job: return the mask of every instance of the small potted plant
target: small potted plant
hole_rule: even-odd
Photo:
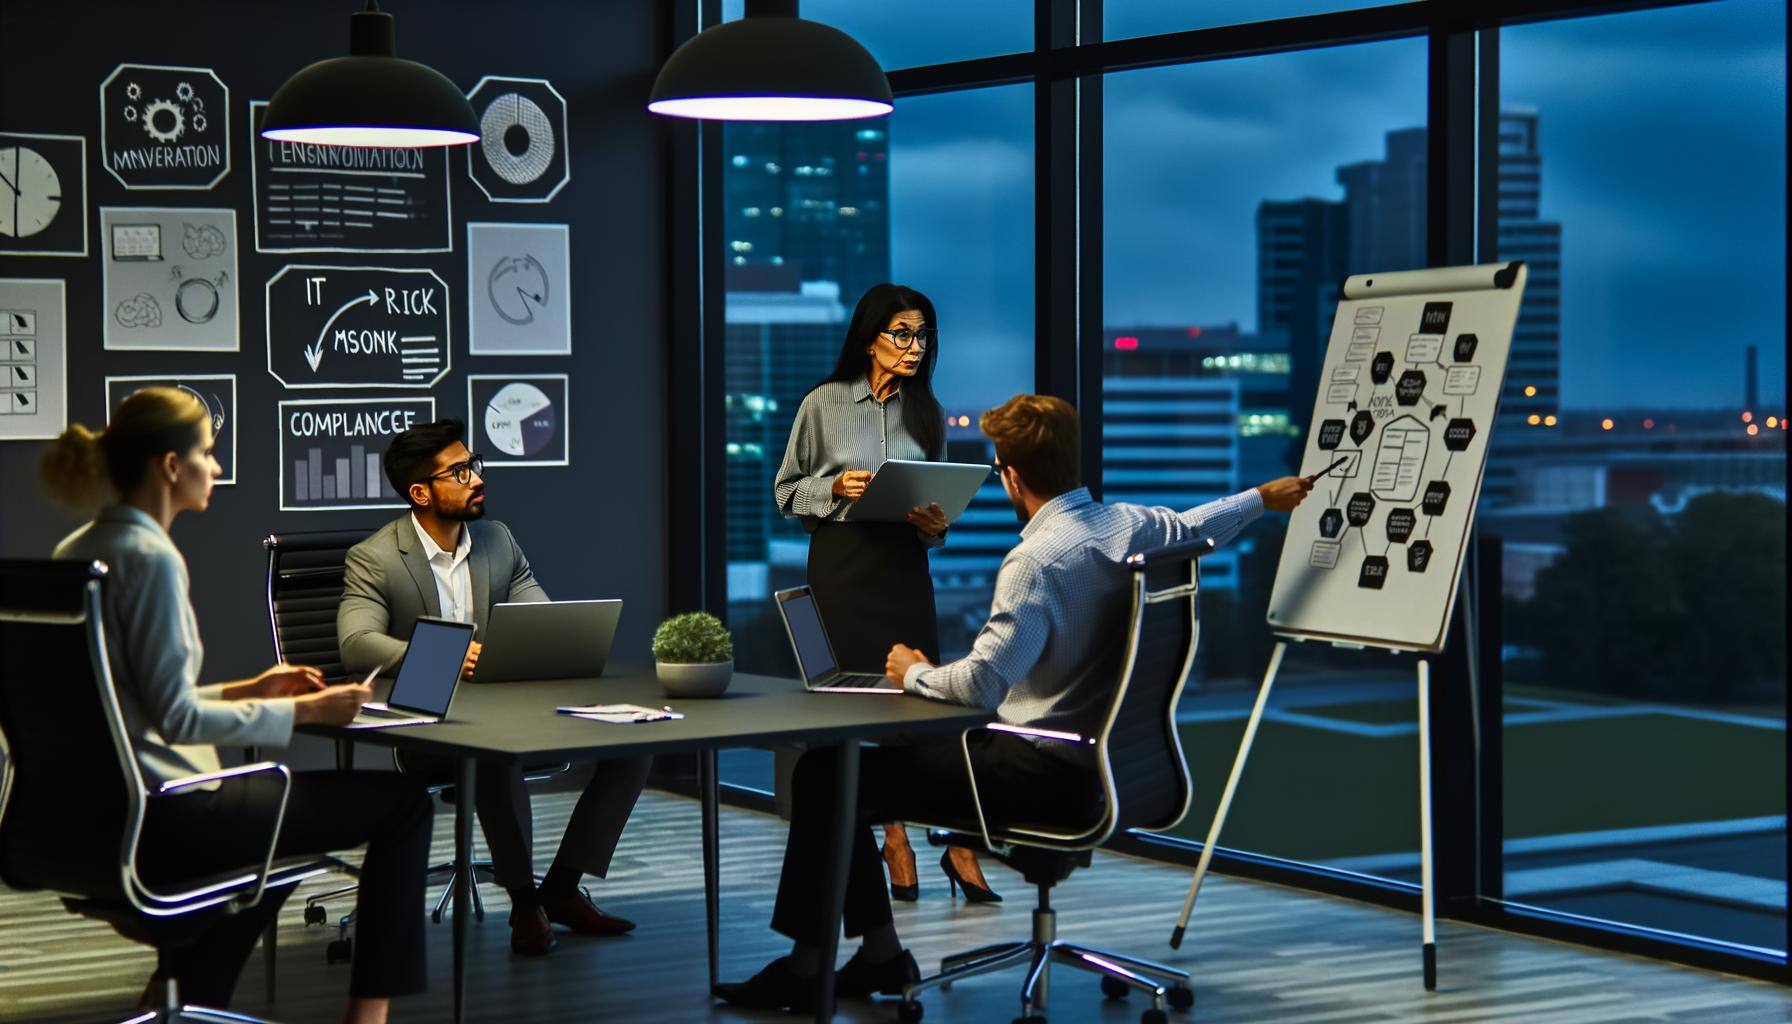
[[[676,615],[664,621],[655,632],[652,642],[657,677],[669,696],[684,698],[719,697],[731,681],[733,665],[731,635],[713,614],[699,611]]]

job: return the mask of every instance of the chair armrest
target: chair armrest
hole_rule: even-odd
[[[976,727],[996,731],[1006,732],[1014,734],[1094,745],[1094,740],[1071,732],[1012,725],[1007,723],[995,722]]]
[[[973,733],[981,731],[993,731],[1083,744],[1094,745],[1097,740],[1070,732],[1014,725],[1002,722],[993,722],[967,728],[961,735],[961,746],[978,821],[978,826],[986,848],[998,856],[1004,856],[1012,851],[1014,844],[1005,842],[998,843],[991,834],[982,805],[974,764],[970,756],[969,739]]]
[[[233,898],[237,910],[255,908],[264,895],[273,866],[291,788],[291,771],[286,765],[275,762],[262,762],[235,768],[186,776],[162,784],[153,797],[174,795],[187,788],[212,782],[223,782],[259,774],[276,773],[281,779],[280,798],[268,839],[267,851],[255,876],[253,888],[245,890]],[[201,889],[191,892],[171,895],[149,894],[159,899],[178,902],[205,895],[207,890]]]
[[[970,755],[969,738],[974,733],[986,730],[988,725],[979,725],[967,728],[961,735],[961,747],[980,833],[984,841],[985,848],[998,856],[1009,849],[1009,844],[1002,844],[999,849],[991,835],[982,805],[973,761]]]
[[[969,738],[974,733],[982,731],[997,731],[1020,735],[1093,744],[1093,740],[1087,739],[1075,733],[1013,725],[1000,722],[993,722],[967,728],[961,735],[961,746],[979,828],[986,848],[998,856],[1006,855],[1012,848],[1011,843],[997,843],[991,834],[982,805],[974,764],[970,755]]]
[[[165,795],[184,788],[237,777],[271,771],[284,771],[284,766],[276,762],[260,762],[232,768],[182,777],[162,784],[157,791],[157,795]]]

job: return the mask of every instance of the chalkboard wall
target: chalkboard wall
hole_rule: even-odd
[[[625,598],[618,652],[631,660],[648,658],[647,639],[664,610],[665,478],[667,143],[673,128],[644,112],[644,100],[669,45],[669,20],[658,3],[392,1],[382,6],[396,16],[398,55],[426,62],[470,92],[484,75],[546,79],[567,103],[569,182],[544,204],[495,203],[471,176],[464,151],[448,154],[452,212],[450,253],[258,253],[250,165],[249,102],[266,99],[288,74],[311,61],[346,54],[348,17],[358,1],[6,3],[0,13],[7,55],[0,65],[0,130],[86,136],[86,258],[0,256],[0,277],[66,279],[70,419],[98,427],[105,421],[105,376],[232,373],[237,377],[237,483],[216,489],[210,511],[177,519],[173,534],[189,563],[206,652],[206,681],[252,675],[271,660],[261,539],[270,532],[374,528],[400,513],[392,510],[280,511],[277,402],[298,400],[433,395],[438,414],[467,418],[468,375],[567,375],[568,465],[487,468],[489,514],[510,524],[552,596]],[[426,390],[289,390],[269,374],[263,288],[287,264],[413,268],[431,271],[448,286],[451,370]],[[222,207],[235,210],[240,351],[106,351],[101,336],[111,310],[102,292],[101,206]],[[128,190],[100,165],[101,86],[120,63],[210,68],[228,89],[231,170],[208,191]],[[469,354],[468,221],[568,224],[571,351],[563,356]],[[0,441],[0,557],[42,557],[78,522],[41,498],[35,477],[42,441]]]

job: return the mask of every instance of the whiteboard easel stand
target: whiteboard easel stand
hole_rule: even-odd
[[[1421,655],[1416,661],[1418,709],[1422,948],[1423,981],[1426,991],[1436,990],[1436,954],[1431,791],[1430,724],[1429,705],[1430,661]],[[1277,640],[1214,817],[1207,834],[1177,923],[1170,939],[1170,947],[1179,950],[1199,892],[1209,867],[1288,644],[1286,640]],[[1363,645],[1333,644],[1348,649],[1361,649]]]

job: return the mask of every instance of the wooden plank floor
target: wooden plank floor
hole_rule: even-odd
[[[1427,994],[1419,983],[1416,917],[1379,907],[1219,876],[1205,888],[1196,927],[1179,953],[1165,944],[1188,877],[1183,870],[1106,854],[1056,890],[1061,934],[1078,941],[1168,961],[1193,971],[1198,999],[1193,1016],[1173,1013],[1172,1020],[1293,1024],[1522,1021],[1526,1024],[1628,1024],[1645,1021],[1768,1024],[1792,1021],[1792,989],[1447,922],[1440,924],[1441,990]],[[642,923],[634,935],[602,941],[564,935],[558,952],[540,961],[510,956],[500,890],[487,887],[487,919],[472,929],[471,1020],[509,1024],[572,1021],[722,1022],[791,1018],[716,1007],[706,995],[697,806],[689,800],[648,792],[633,817],[608,880],[591,887],[601,903]],[[0,1020],[53,1024],[127,1017],[153,963],[153,955],[95,924],[66,914],[52,897],[0,891]],[[744,978],[785,946],[767,929],[785,829],[769,815],[723,811],[723,977]],[[944,954],[1028,934],[1030,898],[1017,876],[996,865],[990,881],[1009,899],[1002,906],[954,906],[923,843],[922,901],[897,907],[898,928],[925,968]],[[347,987],[348,967],[324,964],[325,929],[304,927],[297,896],[282,914],[278,1003],[264,1001],[261,957],[252,958],[233,1008],[292,1024],[338,1020]],[[1017,1013],[1017,971],[974,980],[926,998],[926,1021],[1002,1022]],[[1103,1004],[1093,978],[1065,970],[1054,972],[1054,1022],[1136,1022],[1141,1005]],[[446,924],[430,927],[432,992],[396,1004],[394,1021],[448,1020],[451,935]],[[536,797],[538,830],[550,850],[573,798],[567,793]],[[891,1007],[842,1002],[839,1020],[890,1021]],[[437,817],[436,857],[447,857],[452,814]],[[330,876],[307,883],[301,894],[336,883]]]

